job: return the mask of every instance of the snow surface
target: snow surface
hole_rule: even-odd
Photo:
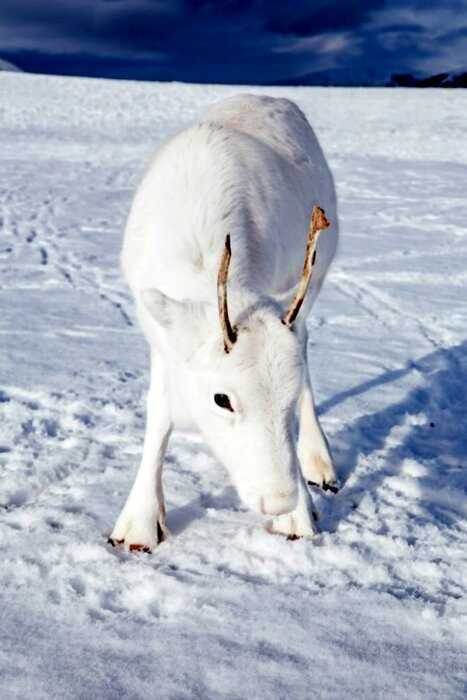
[[[209,86],[98,81],[1,73],[0,78],[0,605],[0,698],[18,698],[297,699],[308,698],[463,698],[467,691],[466,373],[467,369],[467,93],[460,91],[294,88],[255,90],[295,98],[314,125],[335,175],[340,201],[342,240],[338,259],[311,318],[309,357],[320,413],[345,487],[337,496],[317,495],[322,533],[313,541],[290,542],[267,533],[260,518],[242,507],[224,472],[197,436],[174,434],[164,469],[170,527],[177,535],[148,556],[122,553],[105,542],[131,485],[142,447],[148,357],[117,265],[122,229],[133,192],[154,144],[169,133],[192,122],[210,102],[239,89]]]

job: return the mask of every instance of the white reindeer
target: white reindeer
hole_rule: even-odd
[[[289,100],[245,95],[228,98],[213,106],[199,123],[161,144],[135,196],[127,224],[122,255],[122,269],[136,302],[137,315],[151,350],[150,385],[147,402],[147,425],[142,460],[132,489],[109,540],[130,550],[150,551],[167,535],[162,480],[163,457],[172,428],[198,430],[227,469],[243,501],[254,510],[273,517],[269,528],[293,538],[316,533],[315,516],[307,482],[337,491],[335,472],[325,438],[317,420],[306,364],[306,315],[317,296],[336,249],[338,233],[334,182],[317,139],[301,110]],[[307,244],[307,229],[312,203],[323,207],[332,225],[317,241],[317,233],[329,224],[322,210],[315,206]],[[305,295],[315,257],[312,280],[306,300]],[[298,444],[295,439],[295,419],[299,419]]]

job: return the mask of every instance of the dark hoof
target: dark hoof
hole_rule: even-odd
[[[335,494],[338,493],[339,489],[339,485],[337,481],[326,483],[326,482],[321,485],[317,483],[312,481],[307,481],[308,485],[313,487],[322,489],[324,491],[329,491]]]
[[[301,537],[295,534],[289,534],[286,539],[289,541],[295,541],[301,539]]]
[[[146,546],[139,544],[130,544],[129,549],[129,551],[134,551],[138,552],[151,553],[151,549],[147,546]]]
[[[151,549],[147,546],[139,544],[130,544],[129,551],[151,553]],[[118,540],[109,537],[107,541],[112,547],[115,547],[123,545],[125,541],[124,539]]]

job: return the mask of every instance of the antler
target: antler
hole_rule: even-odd
[[[330,222],[327,218],[323,209],[314,205],[311,217],[302,276],[299,283],[297,291],[285,315],[281,321],[290,328],[294,322],[299,312],[307,292],[311,277],[316,258],[316,246],[320,231],[330,227]]]
[[[227,280],[230,261],[231,256],[230,235],[226,235],[225,246],[218,273],[217,290],[220,321],[224,339],[224,348],[226,353],[229,353],[237,339],[237,330],[231,326],[228,313],[227,296]]]

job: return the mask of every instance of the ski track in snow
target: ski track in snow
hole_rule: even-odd
[[[143,442],[148,354],[117,264],[121,237],[132,194],[154,145],[167,134],[192,122],[210,102],[239,89],[205,86],[92,81],[8,74],[1,74],[0,150],[0,534],[2,618],[0,630],[0,692],[2,698],[299,698],[463,698],[466,692],[467,591],[466,410],[467,155],[466,96],[463,91],[348,89],[255,89],[296,99],[314,125],[332,167],[338,188],[342,237],[338,258],[311,318],[309,359],[320,412],[344,486],[336,497],[315,493],[322,530],[314,541],[288,542],[265,532],[262,519],[246,510],[198,436],[175,434],[170,443],[164,471],[170,526],[175,536],[150,555],[131,555],[110,548],[105,542],[131,485]]]

